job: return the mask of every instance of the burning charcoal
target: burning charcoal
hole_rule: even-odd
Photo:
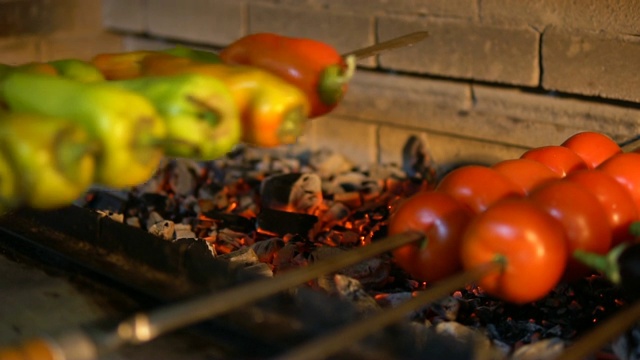
[[[246,245],[250,245],[252,243],[252,239],[246,234],[241,232],[237,232],[227,228],[223,228],[212,233],[213,241],[215,245],[218,252],[225,253],[229,253],[237,250],[242,248]]]
[[[194,238],[197,236],[196,235],[192,230],[191,226],[188,224],[175,224],[175,237],[176,239],[185,238]]]
[[[351,301],[359,312],[365,313],[369,313],[382,310],[374,298],[369,295],[359,281],[337,273],[333,278],[334,279],[335,289],[341,298]]]
[[[225,260],[229,262],[234,265],[239,266],[246,267],[260,263],[259,259],[254,250],[248,247],[245,247],[238,250],[231,252],[227,254],[219,255],[218,258]]]
[[[452,321],[456,319],[460,308],[460,302],[455,297],[449,296],[438,301],[431,306],[431,310],[435,312],[438,316],[445,320]]]
[[[266,277],[273,277],[273,272],[270,266],[267,264],[260,262],[255,264],[247,266],[245,269],[249,273]]]
[[[367,181],[368,177],[361,172],[352,171],[352,172],[345,173],[336,175],[330,183],[324,187],[327,193],[337,193],[357,191],[361,190],[363,188],[363,184]]]
[[[530,344],[524,345],[515,350],[510,359],[513,360],[529,360],[552,359],[556,358],[564,351],[565,345],[564,341],[558,338],[551,338],[538,341]]]
[[[346,220],[350,213],[349,209],[344,203],[337,202],[330,206],[328,210],[322,215],[321,222],[327,227],[331,227]]]
[[[249,219],[243,216],[234,214],[217,211],[209,211],[207,212],[203,212],[203,215],[211,219],[216,220],[221,228],[226,228],[233,231],[246,233],[250,233],[256,229],[256,224],[254,219]]]
[[[298,234],[306,237],[309,232],[318,221],[318,217],[313,215],[283,211],[266,208],[263,208],[257,218],[257,225],[259,230],[281,236],[288,234]]]
[[[151,211],[153,212],[150,212],[147,219],[146,224],[147,229],[149,229],[156,224],[164,221],[165,220],[163,216],[162,216],[157,212],[155,211]]]
[[[631,329],[627,331],[622,335],[616,338],[613,342],[611,347],[614,354],[621,360],[640,360],[640,326],[636,326]]]
[[[166,220],[153,224],[147,231],[152,234],[160,237],[166,240],[173,240],[175,237],[175,225],[173,221]]]
[[[175,194],[183,196],[195,193],[198,185],[198,181],[201,170],[200,166],[195,161],[188,159],[180,158],[173,161],[170,170],[169,187]]]
[[[277,209],[310,214],[314,212],[322,202],[322,194],[321,181],[319,176],[314,174],[300,174],[293,173],[289,174],[273,175],[268,177],[262,182],[260,190],[262,205],[265,208]]]
[[[311,165],[318,173],[322,178],[326,178],[349,171],[354,167],[354,164],[341,154],[324,149],[313,154],[310,160]]]
[[[474,349],[474,359],[497,359],[504,358],[504,355],[500,349],[492,346],[491,340],[484,335],[479,331],[454,321],[450,321],[446,322],[442,322],[434,326],[437,334],[446,334],[452,336],[462,344],[472,344]]]
[[[125,206],[128,196],[124,191],[106,190],[98,190],[90,192],[85,195],[83,207],[95,210],[117,212],[121,212]]]
[[[256,242],[251,247],[254,251],[258,257],[261,262],[271,264],[273,260],[276,255],[285,245],[284,239],[279,238],[276,237],[265,240]]]
[[[410,299],[414,296],[412,292],[399,292],[395,293],[379,294],[375,298],[375,299],[379,305],[383,308],[389,308],[394,307]]]
[[[122,223],[124,222],[124,216],[122,213],[118,213],[110,211],[97,210],[97,213],[102,217],[108,217],[117,222]]]
[[[424,178],[431,170],[431,157],[428,152],[424,143],[416,136],[410,136],[402,149],[403,169],[409,177],[413,177]]]

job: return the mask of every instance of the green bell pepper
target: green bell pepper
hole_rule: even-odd
[[[57,70],[59,76],[86,83],[103,81],[106,79],[101,72],[92,64],[85,61],[74,59],[64,59],[47,62]]]
[[[167,140],[165,144],[165,154],[169,156],[190,158],[198,160],[210,160],[218,158],[226,154],[240,141],[241,133],[241,124],[232,93],[223,82],[212,77],[196,74],[185,74],[165,77],[149,77],[111,82],[109,83],[137,93],[149,99],[154,105],[166,123],[168,130]]]
[[[200,50],[195,49],[183,46],[177,46],[169,49],[161,50],[161,52],[171,55],[179,57],[187,58],[194,61],[202,63],[223,63],[219,56],[215,53],[210,51]]]
[[[58,77],[18,72],[8,75],[0,84],[0,98],[11,112],[32,112],[43,115],[66,118],[85,127],[92,139],[100,148],[97,159],[95,183],[111,187],[118,188],[134,186],[147,181],[153,174],[163,157],[162,144],[166,136],[166,126],[151,103],[141,95],[109,85],[105,82],[87,84]]]
[[[39,209],[49,209],[69,205],[84,193],[93,182],[96,162],[95,151],[88,133],[81,126],[65,119],[48,117],[32,113],[7,113],[0,116],[0,152],[3,158],[7,159],[15,180],[18,184],[13,190],[13,207],[19,200],[19,204]]]

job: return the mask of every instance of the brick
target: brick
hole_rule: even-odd
[[[352,14],[322,10],[309,11],[309,9],[290,8],[282,6],[275,6],[251,3],[249,7],[249,33],[264,32],[274,32],[282,35],[311,38],[328,43],[342,53],[373,44],[375,40],[373,30],[373,17],[366,15]]]
[[[54,28],[51,35],[59,37],[76,36],[80,37],[87,36],[92,33],[98,34],[104,31],[102,19],[102,0],[55,0],[53,10],[50,15],[53,19],[54,24]]]
[[[497,87],[474,85],[474,96],[472,101],[470,84],[427,79],[362,70],[357,72],[343,101],[333,112],[338,115],[387,125],[391,125],[491,142],[495,142],[517,147],[533,147],[560,143],[569,136],[581,130],[591,130],[607,132],[617,139],[622,140],[630,134],[638,134],[638,110],[575,100],[558,99]]]
[[[106,27],[112,29],[141,33],[146,30],[146,0],[103,0],[103,22]]]
[[[41,39],[42,55],[42,60],[45,61],[68,58],[74,58],[84,60],[88,60],[97,54],[104,53],[118,52],[123,50],[122,41],[122,36],[106,33],[101,33],[103,34],[81,37],[49,37]]]
[[[526,24],[541,30],[549,26],[560,26],[568,28],[582,29],[599,31],[603,30],[628,34],[640,34],[640,22],[637,17],[640,12],[640,2],[636,1],[614,0],[609,1],[595,0],[568,1],[548,0],[529,1],[513,0],[482,0],[480,10],[480,16],[484,22],[499,24]]]
[[[547,133],[531,134],[530,145],[545,144],[558,144],[577,131],[596,131],[605,133],[618,141],[624,141],[640,132],[640,109],[633,107],[572,98],[560,97],[549,94],[528,93],[519,90],[499,88],[481,85],[473,85],[474,99],[474,111],[495,116],[501,116],[524,122],[546,123],[552,126]]]
[[[383,17],[378,20],[378,34],[381,41],[414,31],[427,30],[430,34],[429,38],[411,47],[394,50],[380,56],[379,61],[383,68],[441,76],[478,80],[525,86],[537,86],[539,81],[539,33],[530,28],[497,27],[468,22],[407,17]]]
[[[415,14],[468,19],[476,18],[478,15],[478,8],[475,0],[396,0],[392,1],[384,0],[357,0],[343,1],[321,0],[247,0],[251,3],[259,3],[276,5],[290,7],[298,7],[312,9],[325,9],[333,11],[372,14],[378,15],[399,14]]]
[[[11,65],[16,65],[40,60],[40,54],[37,37],[22,36],[20,37],[0,38],[0,63]]]
[[[147,13],[148,30],[152,35],[163,36],[172,39],[177,39],[213,45],[225,45],[245,34],[245,7],[243,2],[231,0],[185,0],[181,1],[167,0],[147,0],[148,15]]]
[[[402,149],[410,136],[417,136],[425,146],[425,150],[430,154],[438,175],[442,175],[453,168],[461,165],[472,164],[490,165],[502,160],[520,157],[526,149],[521,147],[483,141],[451,135],[394,126],[380,126],[380,163],[391,163],[402,164]]]
[[[377,125],[334,114],[328,115],[311,121],[307,130],[304,141],[313,149],[327,148],[337,150],[348,158],[352,162],[360,164],[369,164],[377,162],[377,135],[376,137]]]
[[[542,80],[542,84],[545,89],[592,96],[640,102],[640,78],[636,59],[640,59],[640,39],[636,38],[620,37],[582,32],[578,33],[556,28],[551,28],[544,32],[542,40],[543,54],[542,63],[544,71]]]
[[[54,6],[49,2],[44,0],[17,0],[15,1],[8,1],[4,2],[0,1],[0,37],[33,34],[41,34],[50,31],[53,27],[51,19],[48,15]]]

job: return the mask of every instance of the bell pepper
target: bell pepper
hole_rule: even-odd
[[[107,53],[99,54],[93,57],[90,62],[100,71],[107,80],[114,80],[135,78],[140,76],[141,61],[147,56],[155,54],[157,52],[141,50],[142,51],[136,51],[120,53]]]
[[[59,76],[82,82],[96,82],[103,81],[106,79],[101,72],[92,64],[88,62],[76,59],[64,59],[47,62],[56,69]]]
[[[14,179],[19,183],[19,187],[13,190],[20,200],[20,204],[39,209],[49,209],[69,205],[83,194],[93,182],[95,170],[95,149],[87,132],[80,126],[66,119],[56,118],[29,113],[11,113],[0,115],[0,151],[3,157],[9,160],[9,164],[13,171]]]
[[[251,144],[264,147],[271,147],[286,144],[295,143],[304,129],[309,112],[309,104],[304,94],[301,90],[272,74],[257,68],[246,66],[235,66],[223,64],[193,64],[182,66],[167,66],[175,61],[170,57],[158,57],[145,59],[142,67],[143,75],[150,76],[156,76],[180,74],[199,74],[213,77],[222,81],[230,89],[239,112],[242,123],[242,141]]]
[[[17,72],[5,78],[0,84],[0,96],[10,111],[19,112],[32,112],[43,115],[66,118],[84,127],[100,149],[97,155],[95,182],[110,187],[120,188],[137,185],[150,179],[163,157],[162,144],[166,136],[166,126],[151,103],[141,95],[110,85],[106,82],[86,84],[63,78]]]
[[[177,57],[186,58],[191,60],[195,62],[206,63],[221,63],[222,61],[216,53],[209,51],[195,49],[182,46],[177,46],[169,49],[161,50],[161,52],[167,54],[172,55]]]
[[[254,66],[270,72],[282,78],[301,89],[306,95],[311,106],[310,117],[314,118],[325,114],[333,110],[342,99],[348,88],[348,83],[354,74],[355,66],[355,58],[351,56],[345,59],[332,47],[325,43],[311,39],[287,37],[271,33],[257,33],[243,37],[232,43],[222,50],[219,55],[223,62],[230,64],[237,64]]]
[[[19,206],[22,200],[19,188],[20,186],[19,181],[17,178],[16,173],[12,167],[8,157],[0,150],[0,215]]]
[[[167,140],[165,144],[165,154],[169,156],[184,157],[199,160],[209,160],[219,158],[228,152],[240,141],[241,127],[239,116],[231,92],[223,82],[212,77],[195,74],[187,74],[165,77],[147,77],[117,81],[111,81],[111,84],[136,92],[144,96],[152,102],[166,123],[168,131]]]
[[[45,63],[31,62],[33,63],[29,63],[15,66],[4,64],[0,64],[0,80],[4,78],[10,74],[17,71],[22,72],[36,73],[41,74],[48,75],[57,76],[58,74],[57,70],[51,64]]]

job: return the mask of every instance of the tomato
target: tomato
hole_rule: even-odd
[[[614,155],[622,152],[620,146],[612,139],[606,135],[598,132],[585,131],[576,134],[570,137],[560,145],[572,150],[579,156],[580,156],[590,169],[594,169],[595,168],[607,159]]]
[[[551,145],[532,149],[524,153],[521,158],[529,159],[537,161],[545,165],[562,177],[566,176],[570,172],[589,168],[583,159],[572,150],[566,147]]]
[[[525,195],[521,187],[497,171],[487,166],[475,165],[468,165],[456,169],[444,176],[435,189],[449,194],[468,207],[475,213],[479,213],[485,210],[493,203],[503,198],[513,196],[517,196],[521,197]]]
[[[464,269],[472,269],[494,261],[505,262],[502,271],[491,272],[479,281],[479,286],[489,294],[510,302],[522,304],[540,299],[553,289],[563,275],[568,257],[568,249],[561,224],[542,209],[527,199],[510,199],[499,201],[471,221],[463,238],[461,248],[461,257]]]
[[[640,153],[631,152],[629,153],[623,153],[615,155],[607,160],[597,168],[613,177],[627,189],[635,203],[637,209],[640,213]]]
[[[586,170],[570,173],[566,178],[566,180],[578,183],[595,195],[607,214],[607,218],[612,229],[612,243],[611,248],[623,242],[631,241],[635,238],[629,233],[628,229],[632,222],[638,220],[638,211],[627,190],[611,176],[602,171]]]
[[[514,182],[521,186],[525,194],[527,194],[533,189],[548,181],[561,178],[559,177],[561,176],[540,162],[529,159],[509,159],[497,163],[492,166],[492,168],[504,175]]]
[[[612,230],[605,211],[596,196],[579,184],[562,179],[546,184],[535,190],[529,195],[529,199],[547,212],[562,224],[569,249],[570,257],[567,267],[566,279],[570,281],[574,280],[589,273],[589,269],[574,259],[571,254],[577,249],[595,253],[604,254],[609,251],[612,240]]]
[[[425,242],[408,244],[393,251],[393,255],[397,264],[417,280],[433,282],[448,276],[461,269],[460,255],[460,244],[463,232],[471,218],[472,214],[466,207],[458,202],[451,196],[441,192],[429,191],[416,194],[399,205],[390,217],[389,224],[389,234],[395,234],[415,230],[423,232],[426,236]]]

